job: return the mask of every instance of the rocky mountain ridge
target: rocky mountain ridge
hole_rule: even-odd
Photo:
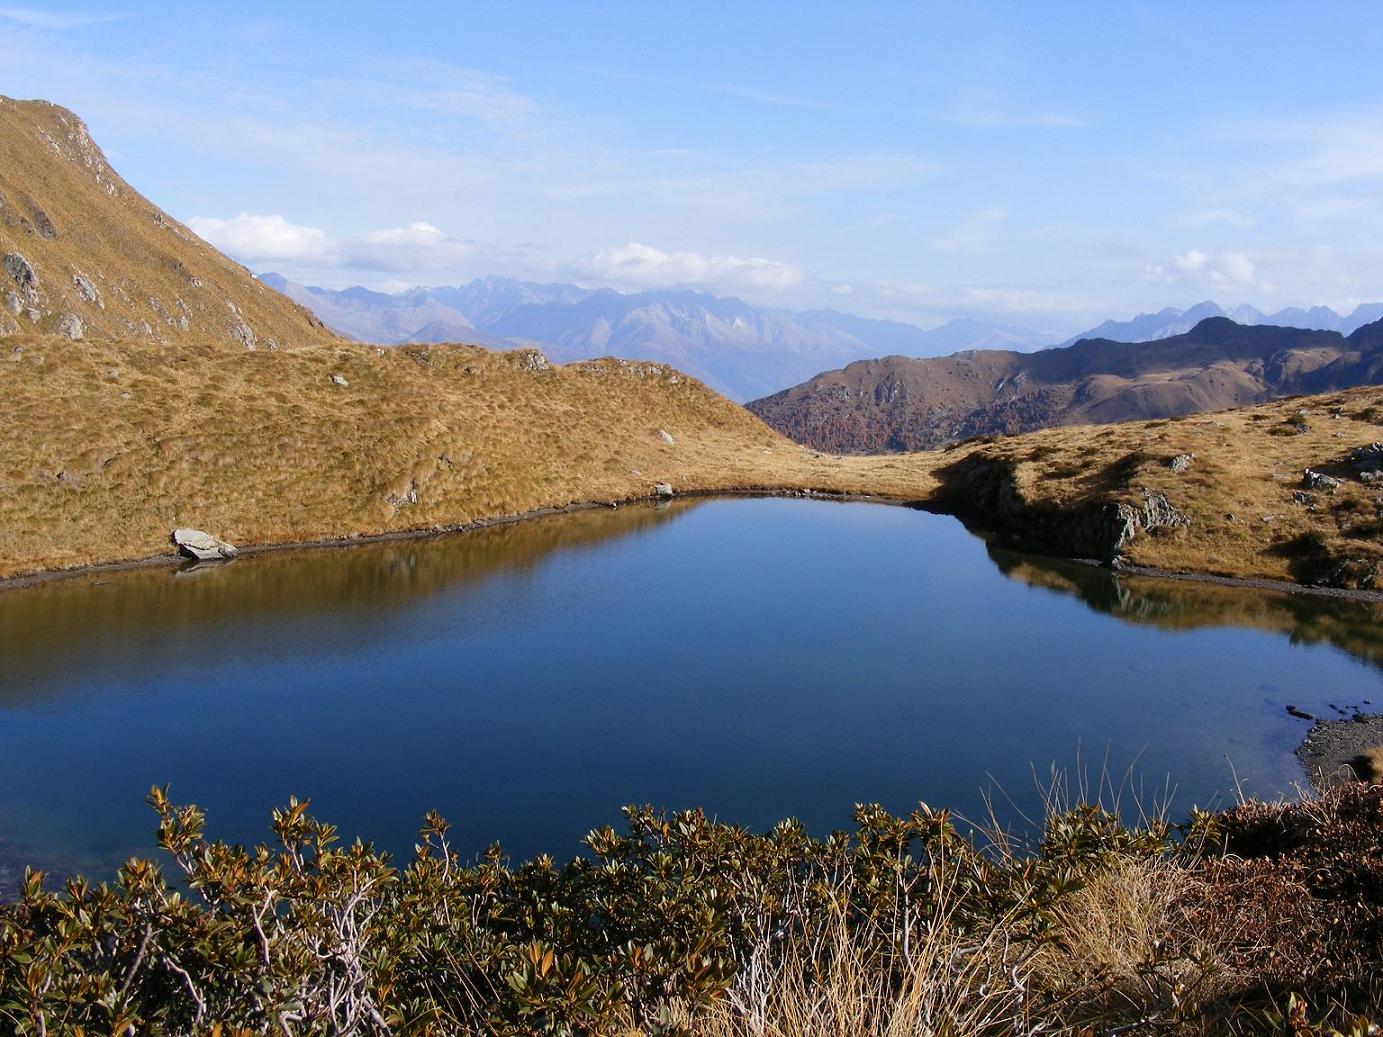
[[[259,280],[311,309],[332,329],[361,341],[386,344],[459,341],[501,348],[536,346],[560,363],[611,355],[673,364],[736,400],[745,400],[795,383],[825,369],[892,351],[927,357],[963,348],[1035,349],[1053,343],[1055,336],[987,321],[960,319],[932,329],[827,310],[793,312],[765,309],[734,298],[687,290],[661,290],[632,293],[487,276],[457,287],[413,288],[393,295],[356,287],[336,291],[302,285],[274,273],[265,273]]]
[[[1238,324],[1225,317],[1210,317],[1185,334],[1140,344],[1088,338],[1071,346],[1024,354],[1007,351],[969,351],[932,359],[885,358],[863,361],[819,375],[803,384],[748,404],[749,409],[785,435],[822,451],[860,453],[928,449],[976,436],[1019,433],[1052,426],[1156,419],[1259,403],[1293,394],[1314,393],[1383,382],[1383,321],[1363,326],[1346,338],[1337,332]]]

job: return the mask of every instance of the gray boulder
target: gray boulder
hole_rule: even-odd
[[[1194,454],[1188,453],[1184,453],[1175,455],[1167,459],[1165,463],[1168,468],[1175,474],[1181,475],[1189,469],[1194,458]]]
[[[673,487],[669,484],[660,482],[653,485],[653,495],[660,498],[671,498],[674,494]]]
[[[1324,474],[1308,468],[1303,472],[1302,486],[1307,489],[1332,491],[1338,488],[1341,484],[1339,479]]]
[[[72,340],[80,340],[84,337],[85,331],[84,324],[78,316],[69,312],[61,315],[56,325],[57,333]]]
[[[176,528],[171,535],[172,541],[185,556],[200,561],[214,561],[231,559],[237,556],[238,549],[204,531],[190,528]]]

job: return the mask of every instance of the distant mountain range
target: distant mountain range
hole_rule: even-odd
[[[361,288],[330,290],[298,284],[276,273],[260,274],[260,281],[312,310],[330,328],[357,340],[385,344],[458,341],[495,347],[536,346],[557,362],[616,356],[665,362],[691,374],[733,399],[743,401],[801,381],[824,370],[889,353],[931,357],[963,349],[998,348],[1029,350],[1052,345],[1058,337],[994,322],[960,319],[931,329],[826,310],[794,313],[755,307],[740,300],[684,290],[629,293],[487,276],[458,287],[416,288],[390,295]]]
[[[1107,320],[1096,327],[1065,340],[1061,345],[1069,345],[1081,340],[1099,338],[1122,342],[1154,341],[1186,333],[1207,318],[1226,317],[1241,325],[1268,325],[1334,331],[1346,336],[1364,325],[1383,318],[1383,303],[1361,304],[1348,316],[1342,316],[1329,307],[1287,308],[1268,314],[1248,305],[1240,305],[1228,311],[1210,300],[1183,310],[1169,307],[1154,313],[1144,313],[1126,321]]]
[[[1186,333],[1136,344],[1091,337],[1069,346],[1025,354],[1009,351],[968,351],[941,358],[916,359],[894,356],[854,363],[747,405],[770,425],[801,443],[832,452],[872,452],[925,449],[980,435],[1024,432],[1047,426],[1160,418],[1261,403],[1275,398],[1383,383],[1383,320],[1357,328],[1347,338],[1338,332],[1266,325],[1248,326],[1218,315],[1202,320]]]

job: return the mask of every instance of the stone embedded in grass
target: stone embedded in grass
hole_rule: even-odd
[[[174,530],[171,535],[172,541],[185,556],[200,561],[230,560],[238,555],[238,549],[232,545],[215,537],[203,530],[181,527]]]
[[[1341,485],[1340,480],[1316,471],[1308,467],[1303,474],[1302,485],[1307,489],[1333,491]]]
[[[669,483],[661,482],[653,485],[653,495],[659,498],[670,498],[674,496],[674,489]]]
[[[660,429],[658,433],[659,437],[669,446],[674,445],[674,439],[672,435],[665,430]]]
[[[1194,454],[1190,453],[1184,453],[1175,455],[1167,459],[1165,463],[1168,468],[1175,474],[1182,474],[1189,469],[1194,458]]]
[[[86,302],[96,304],[104,309],[99,292],[91,279],[80,273],[73,273],[73,283],[79,296]]]
[[[334,373],[330,375],[330,381],[334,384],[343,387],[347,387],[349,384],[348,380],[342,375],[338,373]]]
[[[58,320],[56,327],[57,333],[71,340],[81,340],[85,333],[84,324],[77,315],[70,313],[63,313]]]

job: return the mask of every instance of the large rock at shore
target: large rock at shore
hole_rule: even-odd
[[[238,549],[232,545],[213,536],[205,531],[187,528],[178,528],[173,531],[171,538],[182,554],[199,561],[227,560],[236,557]]]

